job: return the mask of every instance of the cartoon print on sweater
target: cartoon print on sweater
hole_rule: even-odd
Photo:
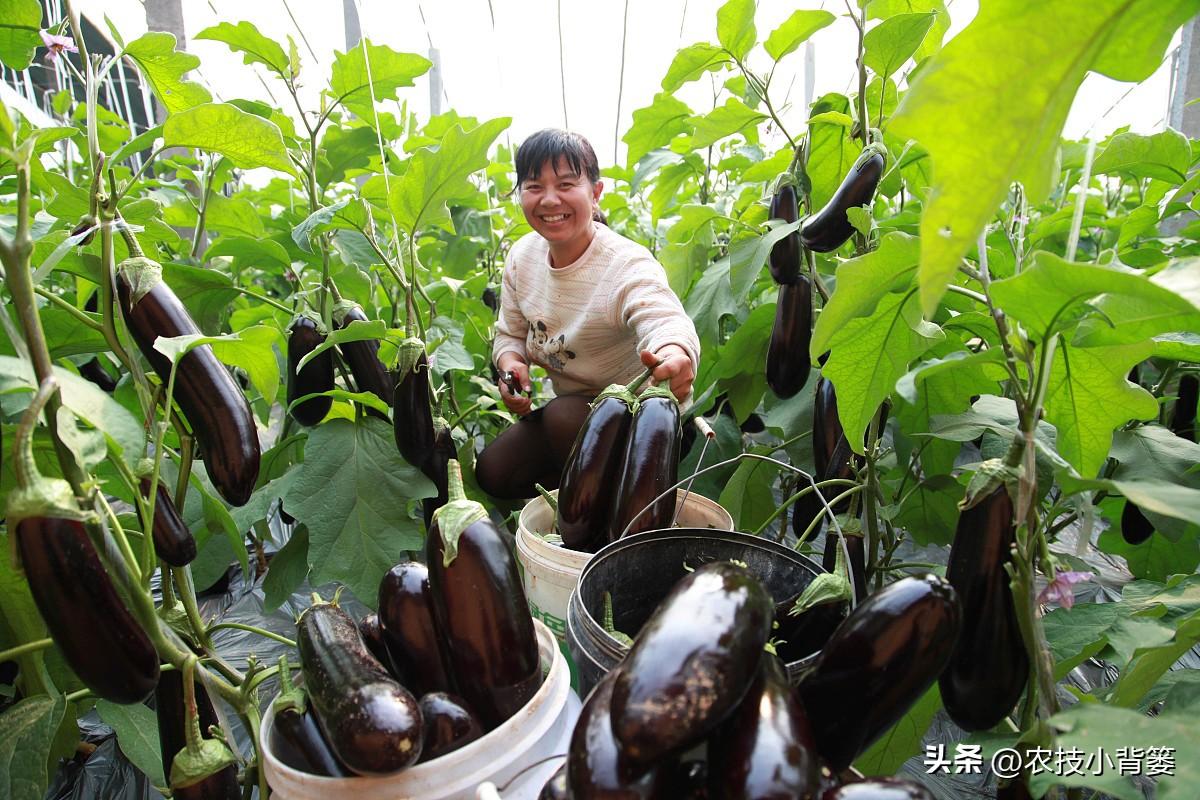
[[[567,364],[566,359],[572,359],[576,357],[575,353],[565,347],[565,335],[561,334],[553,339],[549,338],[547,327],[541,319],[535,323],[531,322],[529,326],[531,335],[529,342],[531,349],[535,351],[533,356],[535,360],[545,361],[552,369],[565,372]]]

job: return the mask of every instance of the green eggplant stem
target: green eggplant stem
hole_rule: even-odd
[[[655,364],[647,368],[644,373],[626,387],[629,392],[635,394],[639,391],[646,381],[652,377],[653,371],[663,362],[660,360]]]
[[[40,651],[51,647],[54,643],[52,638],[44,638],[19,645],[0,652],[0,663],[11,660],[14,660],[20,656]]]
[[[49,374],[41,383],[30,404],[23,415],[17,430],[14,446],[16,457],[14,465],[18,484],[22,489],[30,488],[40,477],[33,454],[32,442],[34,429],[38,419],[50,398],[59,388],[56,379]]]
[[[456,459],[450,459],[448,462],[447,473],[447,485],[448,489],[447,494],[449,502],[465,500],[466,496],[460,465]]]

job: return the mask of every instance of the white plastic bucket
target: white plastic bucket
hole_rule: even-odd
[[[583,551],[570,550],[560,545],[546,542],[539,534],[553,530],[554,515],[545,499],[540,496],[529,501],[519,514],[516,538],[516,550],[522,573],[525,593],[532,616],[546,625],[557,639],[570,669],[572,686],[578,688],[577,669],[566,648],[566,621],[569,599],[583,569],[593,554]],[[722,530],[733,530],[733,520],[730,514],[715,501],[694,492],[686,494],[681,487],[677,492],[677,525],[682,528],[712,528]]]
[[[479,739],[441,757],[386,777],[335,778],[306,774],[281,763],[269,747],[269,734],[274,716],[272,708],[265,713],[259,728],[265,774],[274,796],[284,800],[328,800],[335,797],[358,800],[474,800],[477,786],[486,780],[503,788],[504,800],[535,800],[544,784],[563,762],[552,756],[565,754],[582,704],[570,687],[568,667],[552,633],[535,619],[541,664],[548,672],[536,694],[517,714]]]

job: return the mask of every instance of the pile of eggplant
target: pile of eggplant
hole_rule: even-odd
[[[458,462],[449,461],[448,502],[436,512],[426,548],[426,564],[404,561],[387,572],[379,586],[378,611],[357,622],[334,602],[316,601],[297,620],[297,639],[304,682],[302,688],[285,679],[283,692],[275,702],[275,722],[270,734],[270,748],[287,766],[316,775],[388,775],[456,750],[501,725],[529,702],[544,681],[537,640],[518,569],[505,537],[490,520],[483,506],[465,498]]]
[[[649,376],[649,371],[629,386],[611,385],[597,397],[576,439],[564,467],[557,500],[555,528],[566,548],[593,553],[625,535],[670,527],[675,517],[675,494],[658,497],[677,482],[682,437],[679,405],[667,387],[652,387],[637,397],[637,390]]]
[[[840,624],[797,687],[790,686],[781,661],[767,649],[775,608],[770,594],[748,570],[734,562],[714,562],[697,569],[677,584],[638,634],[628,656],[598,683],[586,700],[572,736],[568,759],[542,789],[541,800],[612,798],[712,799],[779,798],[826,800],[932,800],[932,795],[921,785],[888,777],[842,785],[841,776],[858,756],[898,721],[938,678],[950,660],[961,626],[961,607],[951,584],[937,576],[906,577],[869,596]]]

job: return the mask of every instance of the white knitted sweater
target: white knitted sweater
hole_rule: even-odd
[[[687,352],[698,370],[700,346],[694,324],[669,286],[664,269],[645,248],[601,224],[594,224],[595,233],[589,247],[577,261],[557,269],[550,266],[549,243],[535,231],[524,236],[512,247],[504,269],[500,312],[493,349],[493,361],[506,352],[515,352],[546,370],[557,394],[597,393],[611,383],[628,383],[644,371],[638,356],[641,349],[655,351],[668,344],[677,344]]]

